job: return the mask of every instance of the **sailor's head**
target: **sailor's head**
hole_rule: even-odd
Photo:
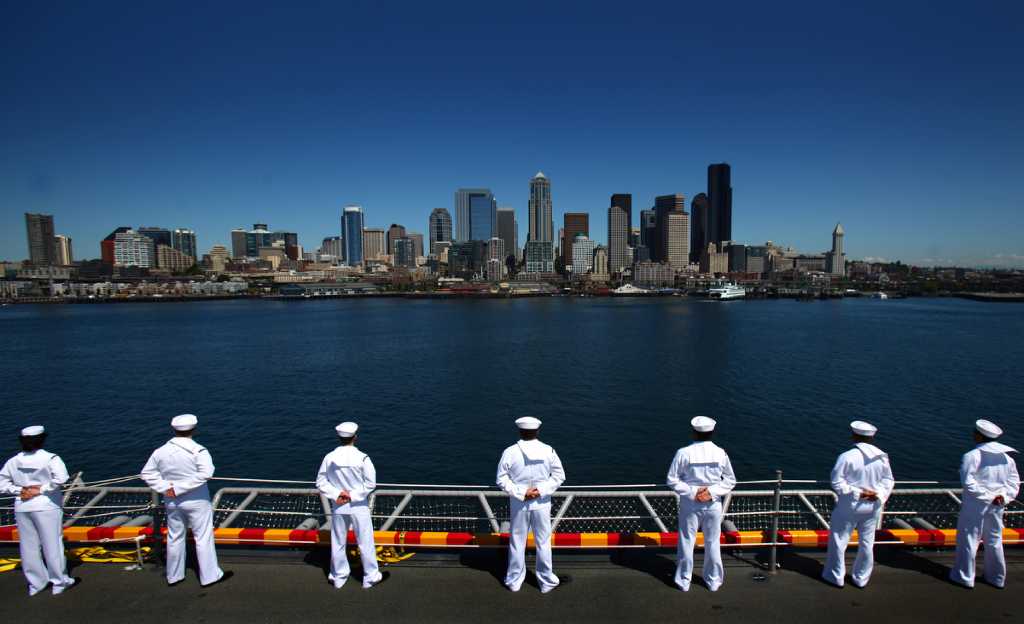
[[[716,424],[715,420],[705,416],[698,416],[693,418],[690,422],[693,432],[692,436],[695,441],[704,441],[712,439]]]
[[[975,422],[974,438],[977,443],[981,443],[994,440],[1000,437],[1003,432],[1000,427],[988,420],[980,419]]]
[[[24,427],[20,432],[19,438],[23,451],[30,452],[38,450],[42,448],[45,442],[46,436],[45,428],[40,425]]]
[[[850,428],[852,432],[852,437],[855,442],[873,442],[875,436],[877,432],[877,428],[869,423],[857,420],[850,423]]]
[[[174,431],[176,436],[181,437],[190,437],[194,434],[198,421],[197,416],[190,414],[183,414],[173,418],[171,422],[171,426]]]
[[[347,421],[342,423],[341,423],[335,427],[336,432],[342,445],[350,445],[354,443],[357,437],[358,426],[355,422]]]
[[[539,419],[529,416],[525,416],[515,420],[515,423],[519,431],[521,439],[526,440],[536,439],[538,435],[539,429],[542,423]]]

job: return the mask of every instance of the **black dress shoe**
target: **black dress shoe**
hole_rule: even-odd
[[[213,586],[227,581],[234,576],[234,571],[225,571],[221,578],[211,583],[201,586],[204,588],[208,588]]]

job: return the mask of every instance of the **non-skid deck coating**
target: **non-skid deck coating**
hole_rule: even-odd
[[[905,622],[1011,622],[1020,617],[1017,603],[1024,594],[1024,554],[1009,550],[1009,584],[1003,591],[982,584],[970,591],[945,581],[953,553],[879,549],[877,570],[868,589],[835,589],[819,581],[822,553],[785,552],[782,572],[767,582],[754,580],[758,568],[743,560],[727,556],[726,584],[716,594],[697,584],[686,594],[671,587],[672,558],[668,555],[640,552],[556,557],[557,572],[572,576],[572,583],[542,596],[531,578],[519,593],[507,592],[500,583],[504,558],[486,553],[446,556],[423,554],[401,564],[387,566],[392,578],[373,590],[362,590],[355,576],[340,590],[334,590],[325,580],[325,552],[318,551],[306,556],[253,557],[241,552],[223,553],[223,567],[236,573],[229,582],[205,589],[199,587],[192,569],[185,583],[168,589],[159,570],[151,564],[142,572],[129,572],[114,564],[83,564],[72,570],[84,583],[57,598],[47,593],[28,598],[20,571],[0,573],[0,616],[5,621],[60,622],[319,622],[433,622],[448,621],[501,622],[589,621],[830,622],[894,621]]]

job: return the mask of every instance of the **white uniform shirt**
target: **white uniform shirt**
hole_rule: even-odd
[[[964,454],[960,471],[964,499],[973,499],[985,503],[991,503],[995,497],[1001,495],[1005,500],[1004,504],[1008,504],[1018,496],[1020,484],[1020,478],[1015,461],[1007,453],[1015,450],[994,440],[980,444],[974,449]]]
[[[736,480],[727,452],[710,441],[699,441],[678,450],[669,469],[667,477],[667,485],[682,498],[694,500],[700,488],[707,487],[714,501],[719,500],[734,489]]]
[[[497,485],[510,496],[520,501],[525,501],[525,494],[531,487],[537,487],[540,497],[526,502],[528,510],[550,504],[550,497],[565,480],[565,473],[559,457],[553,448],[537,439],[532,440],[522,440],[504,450],[499,462],[497,472]]]
[[[877,493],[879,501],[884,504],[889,497],[894,486],[894,481],[887,454],[871,444],[861,442],[839,456],[831,474],[831,487],[839,497],[854,501],[860,498],[863,490],[869,489]]]
[[[0,472],[0,493],[19,495],[23,487],[34,485],[40,486],[40,495],[23,502],[19,497],[15,499],[14,512],[42,511],[62,508],[63,496],[61,488],[69,479],[67,469],[59,456],[41,449],[33,452],[21,452],[7,461]]]
[[[338,447],[324,457],[317,475],[316,484],[319,491],[331,501],[336,510],[343,513],[357,506],[367,507],[369,495],[376,489],[376,474],[374,465],[368,456],[353,445],[344,445]],[[352,501],[340,506],[335,503],[342,490],[347,490]]]
[[[214,467],[211,456],[207,449],[188,437],[175,437],[153,452],[141,472],[141,476],[150,488],[162,495],[173,487],[177,500],[209,499],[207,481],[214,476]]]

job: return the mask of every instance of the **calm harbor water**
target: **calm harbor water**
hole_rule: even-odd
[[[718,442],[728,450],[740,479],[771,478],[778,467],[790,478],[827,479],[835,455],[848,445],[848,420],[863,418],[880,427],[879,445],[889,452],[897,479],[955,479],[959,455],[969,446],[972,421],[987,416],[1007,428],[1006,443],[1024,445],[1020,365],[1024,360],[1024,307],[953,300],[744,301],[720,303],[681,299],[548,299],[465,301],[334,300],[309,302],[221,301],[187,304],[12,306],[0,309],[0,452],[15,453],[18,427],[41,422],[52,432],[48,447],[91,480],[138,472],[151,449],[166,440],[171,416],[190,411],[201,418],[198,439],[212,450],[219,476],[312,480],[322,455],[334,445],[333,425],[349,418],[362,424],[360,446],[374,458],[381,482],[491,483],[500,451],[517,437],[512,419],[530,413],[545,421],[541,436],[558,450],[573,484],[661,482],[675,449],[687,441],[689,417],[703,413],[719,420]]]

